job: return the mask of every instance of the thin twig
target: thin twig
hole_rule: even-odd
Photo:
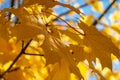
[[[11,2],[10,6],[13,7],[14,7],[15,0],[11,0]]]
[[[117,0],[113,0],[113,1],[104,11],[99,17],[98,19],[94,21],[92,25],[94,25],[94,26],[98,24],[98,23],[102,18],[109,10],[116,1]]]
[[[63,16],[70,13],[71,11],[72,13],[72,10],[68,10],[65,12],[60,14],[59,17]],[[89,5],[88,3],[86,3],[77,7],[78,9],[81,8],[85,7]],[[90,4],[91,4],[97,1],[95,0],[93,1],[91,1]],[[56,18],[52,21],[56,21],[57,20],[57,16]],[[100,1],[101,0],[99,0],[99,1]]]
[[[24,47],[24,41],[22,39],[22,50]]]
[[[29,45],[31,43],[32,39],[30,40],[29,41],[25,46],[24,49],[23,47],[21,51],[15,59],[14,59],[12,63],[7,70],[0,75],[0,78],[3,78],[6,73],[10,71],[13,66],[18,60],[22,55],[24,52],[25,54],[25,51]]]

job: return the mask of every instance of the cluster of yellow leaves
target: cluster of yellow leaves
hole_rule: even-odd
[[[120,19],[120,15],[119,17],[120,11],[114,11],[114,13],[110,15],[110,19],[112,23],[117,22],[118,23]]]
[[[95,11],[101,13],[102,13],[104,9],[103,4],[101,1],[97,0],[85,0],[86,2],[92,6],[93,11]]]
[[[81,21],[82,22],[77,23],[78,25],[74,27],[70,26],[74,23],[65,21],[60,17],[55,15],[52,10],[51,8],[55,6],[56,5],[58,5],[69,8],[75,12],[79,14],[82,13],[77,9],[68,4],[59,3],[59,2],[52,0],[26,0],[24,5],[19,8],[15,9],[5,9],[0,12],[0,17],[3,21],[0,21],[0,44],[2,47],[0,45],[0,78],[1,78],[1,74],[5,72],[10,66],[13,62],[16,57],[21,51],[25,44],[27,44],[28,40],[32,38],[33,39],[32,41],[23,54],[19,58],[18,60],[7,73],[2,78],[4,78],[7,80],[16,80],[14,79],[21,80],[71,80],[71,79],[75,80],[82,79],[84,78],[85,80],[89,79],[89,77],[88,73],[92,73],[91,69],[97,73],[100,71],[103,72],[105,67],[112,68],[111,58],[111,54],[113,54],[119,58],[120,57],[119,50],[112,42],[111,39],[110,39],[97,30],[94,26],[87,26],[91,24],[89,23],[85,24],[85,23]],[[6,16],[6,11],[8,11],[12,13],[12,15],[17,17],[18,20],[15,24],[12,20],[8,20],[4,17]],[[68,27],[65,29],[61,29],[57,27],[60,25],[56,25],[57,23],[53,21],[56,17],[57,18],[64,22],[67,26],[62,26],[64,27]],[[88,19],[86,16],[85,22],[90,21],[92,22],[93,17],[88,15]],[[101,66],[95,68],[93,64],[92,65],[92,61],[96,62],[96,64]],[[105,75],[106,79],[109,79],[108,75]],[[10,16],[10,19],[13,19],[15,17]],[[21,40],[24,40],[24,45],[22,42],[21,44]],[[83,61],[87,59],[87,64]],[[97,2],[94,6],[98,5],[98,3]],[[101,12],[97,7],[96,11],[97,10]],[[74,78],[72,77],[70,76],[74,76]],[[45,56],[40,56],[43,55]]]
[[[116,46],[120,49],[120,44],[119,46],[120,42],[119,40],[120,34],[120,30],[119,26],[120,24],[118,23],[113,23],[110,28],[110,26],[106,26],[105,30],[104,28],[104,33],[109,37],[112,39]]]
[[[87,53],[86,56],[88,58],[85,58],[89,60],[88,61],[96,60],[96,56],[100,61],[97,63],[96,64],[100,63],[98,64],[100,65],[96,68],[99,72],[100,69],[100,71],[104,70],[104,69],[106,66],[110,68],[112,68],[112,66],[111,61],[112,61],[111,57],[111,53],[112,53],[118,57],[118,59],[120,55],[119,54],[119,49],[113,44],[111,40],[102,34],[98,31],[96,31],[94,27],[91,26],[91,27],[84,28],[86,27],[80,27],[85,31],[86,35],[84,39],[85,42],[84,42],[86,46],[85,49],[86,50],[85,53]],[[108,78],[106,75],[106,79]],[[104,56],[102,55],[103,53],[104,55]],[[102,65],[102,67],[99,66]]]

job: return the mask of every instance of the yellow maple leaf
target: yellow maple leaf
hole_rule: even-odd
[[[0,38],[0,46],[1,44],[0,48],[0,52],[7,53],[7,54],[11,52],[12,50],[13,49],[11,44],[1,37]]]
[[[119,23],[117,24],[113,24],[111,25],[113,30],[114,30],[120,34],[120,26],[119,28],[120,24]]]
[[[120,18],[120,14],[119,16],[120,12],[120,11],[115,11],[110,15],[109,20],[110,18],[111,22],[119,22]]]
[[[104,9],[103,4],[101,1],[96,1],[96,2],[89,4],[91,5],[93,10],[98,12],[102,13]]]
[[[84,16],[84,19],[81,21],[85,22],[89,27],[91,25],[94,18],[94,16],[92,15],[88,15],[90,16]]]
[[[62,59],[66,59],[64,60],[68,61],[70,71],[76,75],[80,78],[82,77],[80,74],[79,70],[76,65],[76,62],[75,62],[73,57],[67,46],[63,44],[60,40],[61,39],[59,39],[54,36],[50,36],[52,35],[47,34],[44,42],[42,46],[41,46],[43,49],[45,53],[46,62],[48,62],[45,64],[49,65],[47,64],[53,64],[60,61]]]
[[[89,54],[88,52],[84,54],[86,54],[86,60],[87,58],[90,63],[92,63],[90,62],[96,59],[96,57],[100,59],[101,62],[103,67],[107,67],[111,68],[112,67],[111,58],[111,53],[112,53],[118,57],[120,57],[119,50],[113,43],[112,40],[107,37],[100,32],[93,26],[88,27],[85,23],[81,22],[80,24],[79,22],[79,26],[82,30],[83,28],[84,34],[85,32],[84,41],[84,45],[90,48]]]
[[[85,63],[81,62],[80,61],[78,65],[77,65],[80,70],[81,74],[84,78],[84,80],[87,80],[87,73],[89,69],[89,68]]]
[[[58,63],[56,63],[53,67],[53,69],[49,76],[46,80],[70,80],[70,74],[68,62],[67,63],[65,59],[63,59]]]

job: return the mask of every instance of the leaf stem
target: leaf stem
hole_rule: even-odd
[[[75,28],[73,27],[63,19],[61,17],[51,13],[47,12],[45,12],[52,15],[64,22],[64,23],[68,25],[68,27],[72,28],[72,29],[80,34],[80,35],[84,36],[86,35],[82,33]],[[53,21],[53,20],[52,19],[52,21]],[[47,22],[47,24],[48,24],[48,23]]]
[[[26,55],[38,56],[44,56],[44,54],[37,54],[27,53],[23,53]]]
[[[25,46],[26,47],[23,47],[18,55],[13,61],[12,63],[7,70],[0,75],[0,78],[3,78],[6,73],[9,72],[14,65],[22,55],[24,52],[25,54],[25,51],[31,42],[32,40],[31,38],[29,41]]]
[[[94,26],[98,24],[98,23],[102,18],[109,10],[116,1],[117,0],[113,0],[113,1],[104,11],[99,17],[98,19],[94,21],[92,25],[94,25]]]

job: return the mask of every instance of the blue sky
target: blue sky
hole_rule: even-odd
[[[92,7],[88,5],[88,6],[83,7],[80,9],[82,9],[84,14],[87,15],[92,15],[90,14],[95,15],[93,16],[97,19],[101,14],[101,13],[96,12],[92,10]],[[53,9],[59,14],[66,12],[66,11],[70,9],[66,8],[59,6],[60,7]],[[116,9],[112,8],[105,14],[104,18],[105,17],[109,24],[111,24],[109,17],[110,14],[114,12],[114,10]],[[85,1],[83,0],[75,0],[75,1],[70,3],[71,5],[75,5],[76,3],[80,5],[84,5],[85,3]],[[110,2],[109,0],[100,0],[103,4],[104,9],[105,9],[109,6]],[[104,27],[103,26],[98,24],[96,27],[100,30],[104,29]],[[68,17],[67,15],[67,19],[69,19],[69,18],[73,20],[77,19],[75,17],[71,18],[70,16]],[[65,0],[61,0],[62,3],[65,3]],[[77,14],[76,17],[79,17]],[[120,2],[119,0],[116,2]]]
[[[3,4],[0,5],[0,9],[9,8],[10,6],[10,0],[5,0]]]

